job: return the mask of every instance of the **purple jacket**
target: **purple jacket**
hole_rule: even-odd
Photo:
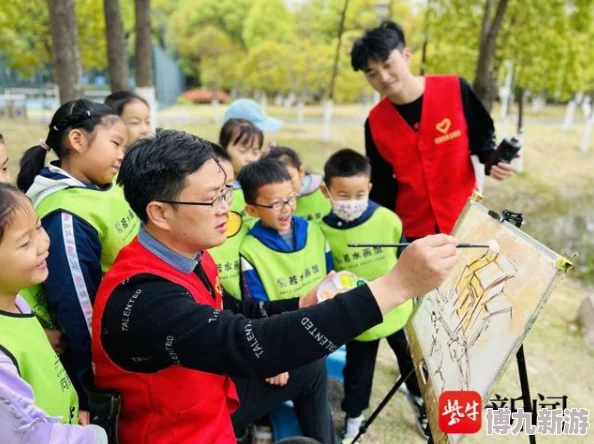
[[[0,443],[73,444],[107,444],[107,437],[103,429],[95,425],[85,426],[60,424],[58,418],[50,416],[35,405],[32,387],[25,380],[21,378],[12,360],[6,355],[0,351]],[[17,297],[16,305],[24,313],[31,313],[30,309],[22,298]]]

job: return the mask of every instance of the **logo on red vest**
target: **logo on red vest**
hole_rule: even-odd
[[[450,119],[446,118],[443,119],[443,120],[436,125],[436,129],[442,133],[442,134],[446,134],[448,131],[451,125],[451,123]]]
[[[440,144],[453,139],[457,138],[461,136],[461,132],[459,129],[453,131],[449,133],[448,132],[451,126],[451,120],[448,118],[444,118],[443,120],[436,124],[435,129],[444,135],[440,136],[434,139],[435,144]]]

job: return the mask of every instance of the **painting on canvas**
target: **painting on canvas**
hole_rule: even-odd
[[[480,243],[491,241],[495,248],[478,248],[459,249],[459,261],[447,280],[437,289],[419,300],[414,313],[406,328],[417,375],[425,401],[435,443],[457,443],[463,435],[445,435],[438,430],[437,402],[442,391],[459,390],[470,390],[478,392],[483,400],[488,398],[495,382],[509,358],[515,355],[557,280],[564,274],[569,262],[533,239],[510,223],[497,220],[486,208],[474,201],[469,201],[452,234],[463,242]]]

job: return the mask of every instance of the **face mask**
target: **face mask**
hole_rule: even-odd
[[[341,219],[347,222],[350,222],[360,217],[365,211],[368,207],[368,199],[350,200],[341,200],[337,201],[332,199],[332,204],[333,212]]]

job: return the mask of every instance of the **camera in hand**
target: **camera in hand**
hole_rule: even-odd
[[[521,144],[519,139],[515,137],[509,138],[511,139],[505,138],[503,139],[495,151],[494,151],[485,165],[485,174],[489,176],[492,166],[496,165],[500,162],[510,163],[514,159],[521,148]]]

